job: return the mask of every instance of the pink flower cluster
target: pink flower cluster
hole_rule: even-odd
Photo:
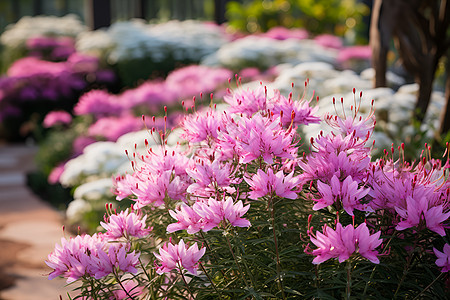
[[[43,126],[47,128],[52,127],[56,125],[64,125],[68,124],[72,121],[72,117],[68,112],[64,111],[52,111],[46,115],[43,122]]]
[[[100,222],[100,224],[106,231],[104,237],[108,239],[115,240],[119,239],[123,237],[127,239],[133,237],[142,238],[148,236],[151,230],[149,227],[148,229],[146,224],[147,214],[143,218],[140,212],[136,213],[132,210],[131,212],[127,209],[117,214],[111,214],[109,217],[105,218],[105,222]]]
[[[196,243],[191,246],[186,245],[182,239],[178,244],[173,244],[172,242],[166,243],[159,249],[159,253],[154,253],[155,256],[162,265],[158,265],[155,261],[155,265],[157,266],[156,271],[158,274],[169,273],[174,269],[178,269],[181,273],[181,268],[188,270],[192,275],[197,275],[198,264],[201,257],[205,254],[206,248],[199,249]]]
[[[164,128],[164,122],[166,127],[173,127],[177,124],[178,118],[174,115],[162,121],[162,118],[158,119],[156,124],[144,124],[141,117],[142,114],[154,114],[160,112],[161,107],[165,106],[170,108],[181,101],[192,97],[199,94],[203,91],[209,93],[220,89],[231,75],[231,71],[219,68],[211,68],[203,66],[190,66],[176,70],[169,74],[165,81],[155,80],[146,82],[133,89],[129,89],[118,95],[112,94],[102,90],[92,90],[84,94],[74,108],[75,115],[90,115],[94,116],[95,122],[89,129],[89,136],[103,137],[111,141],[115,141],[122,135],[126,133],[143,129],[145,125],[159,129]]]
[[[166,228],[169,233],[181,230],[187,230],[188,234],[193,234],[201,230],[206,232],[218,226],[223,222],[225,222],[223,226],[225,228],[227,224],[239,227],[248,227],[251,225],[249,221],[241,218],[250,208],[250,205],[243,206],[242,200],[233,204],[233,198],[229,197],[227,199],[217,200],[210,198],[208,200],[195,202],[192,208],[186,205],[179,207],[177,211],[170,210],[169,212],[171,216],[179,222],[171,224]]]
[[[365,223],[360,224],[356,229],[350,224],[344,227],[338,222],[335,230],[325,225],[323,228],[323,233],[317,231],[315,236],[311,234],[310,240],[319,248],[312,251],[312,254],[316,256],[313,261],[314,264],[319,264],[331,258],[338,258],[339,262],[342,263],[348,259],[357,251],[361,256],[366,258],[372,262],[378,264],[379,260],[377,256],[379,254],[375,249],[383,242],[380,238],[381,230],[371,235],[368,228]]]
[[[140,254],[130,250],[129,244],[117,243],[109,243],[102,234],[95,234],[91,236],[89,235],[78,236],[69,239],[61,238],[61,245],[56,244],[55,249],[48,257],[46,264],[54,270],[49,274],[49,279],[61,276],[67,278],[67,283],[70,283],[82,277],[87,276],[99,279],[113,273],[122,272],[127,272],[135,274],[137,270],[136,268]]]

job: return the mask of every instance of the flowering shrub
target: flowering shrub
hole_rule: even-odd
[[[362,99],[356,97],[350,111],[325,115],[322,121],[332,127],[332,132],[311,139],[309,151],[303,150],[297,128],[321,121],[305,96],[295,102],[291,93],[287,98],[276,92],[269,97],[265,86],[254,90],[238,89],[227,94],[225,99],[229,106],[225,111],[216,110],[213,106],[186,115],[180,126],[184,132],[177,145],[167,145],[167,132],[160,132],[161,144],[145,142],[144,151],[127,152],[133,171],[115,177],[113,190],[118,200],[129,199],[134,203],[130,210],[115,212],[107,204],[107,214],[101,226],[107,231],[63,240],[49,256],[46,264],[53,269],[48,278],[63,277],[69,282],[80,281],[79,299],[118,299],[117,292],[130,299],[189,299],[218,298],[227,299],[250,298],[260,299],[295,298],[408,298],[421,296],[444,300],[449,291],[444,282],[450,266],[448,235],[450,204],[449,157],[444,161],[431,158],[428,145],[415,164],[404,160],[404,145],[385,150],[383,158],[372,160],[371,151],[374,146],[370,141],[375,121],[373,109],[361,116],[359,110]]]
[[[149,78],[155,75],[166,75],[181,64],[188,64],[197,63],[204,57],[216,51],[228,40],[221,27],[212,24],[190,20],[181,22],[176,20],[159,24],[147,24],[137,20],[126,22],[117,22],[106,30],[98,30],[90,32],[85,32],[79,35],[76,45],[78,51],[94,54],[100,58],[104,58],[107,63],[115,67],[120,78],[126,86],[131,86],[140,80]]]
[[[8,70],[6,76],[0,77],[0,127],[0,135],[11,139],[19,139],[30,134],[34,127],[39,127],[46,114],[53,109],[71,111],[80,93],[92,84],[103,85],[111,84],[114,80],[114,74],[107,70],[101,70],[97,58],[73,52],[66,61],[56,62],[47,61],[33,57],[25,57],[14,62]]]

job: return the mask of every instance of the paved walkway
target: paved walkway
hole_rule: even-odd
[[[34,195],[26,186],[26,173],[35,168],[34,157],[38,147],[30,147],[23,145],[0,145],[0,300],[46,300],[59,299],[60,294],[64,299],[68,299],[67,293],[72,287],[65,287],[65,281],[61,279],[48,280],[46,275],[51,270],[45,265],[44,261],[49,253],[53,250],[55,243],[59,243],[62,235],[62,218],[60,213]]]

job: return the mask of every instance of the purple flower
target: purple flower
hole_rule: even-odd
[[[437,258],[436,262],[435,262],[438,267],[442,267],[441,272],[449,272],[450,270],[450,244],[445,244],[443,248],[443,252],[441,252],[435,248],[432,249],[437,257]]]

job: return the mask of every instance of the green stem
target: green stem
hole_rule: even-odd
[[[134,299],[125,288],[119,278],[117,274],[113,271],[114,276],[116,279],[118,283],[121,287],[123,291],[124,291],[128,298],[132,300]]]
[[[378,266],[376,265],[375,265],[372,271],[368,281],[367,281],[363,292],[362,299],[365,299],[365,295],[366,295],[369,284],[371,281],[374,275],[376,267]]]
[[[227,243],[227,244],[232,255],[234,259],[241,277],[246,287],[247,288],[248,288],[248,284],[245,278],[241,268],[235,255],[233,250],[232,249],[231,244],[228,237],[227,232],[225,235]]]
[[[272,196],[269,200],[269,205],[271,213],[272,228],[274,241],[276,256],[276,264],[278,280],[278,285],[280,290],[281,290],[283,300],[284,299],[286,299],[285,292],[284,294],[284,289],[281,274],[281,264],[279,254],[278,244],[276,235],[275,222],[275,217],[273,200]]]
[[[216,292],[219,296],[221,299],[222,297],[221,293],[220,293],[212,280],[204,267],[202,263],[199,262],[199,264],[205,274],[209,280],[212,286]]]
[[[430,284],[426,287],[414,298],[412,299],[414,300],[419,299],[419,295],[420,296],[426,291],[436,282],[446,273],[441,272]]]
[[[195,298],[192,292],[189,287],[187,282],[184,276],[181,266],[178,266],[179,268],[180,273],[183,281],[187,289],[187,290],[191,296],[193,300],[194,298],[195,300]]]
[[[351,267],[352,269],[351,263],[352,262],[348,261],[346,266],[347,274],[346,294],[346,295],[345,299],[349,300],[350,299],[351,291]]]
[[[215,252],[213,252],[206,239],[202,231],[200,231],[200,234],[205,245],[209,254],[210,252],[214,257],[217,262],[219,262],[219,260]],[[221,275],[222,273],[223,278],[226,278],[225,274],[222,269],[220,269]]]

